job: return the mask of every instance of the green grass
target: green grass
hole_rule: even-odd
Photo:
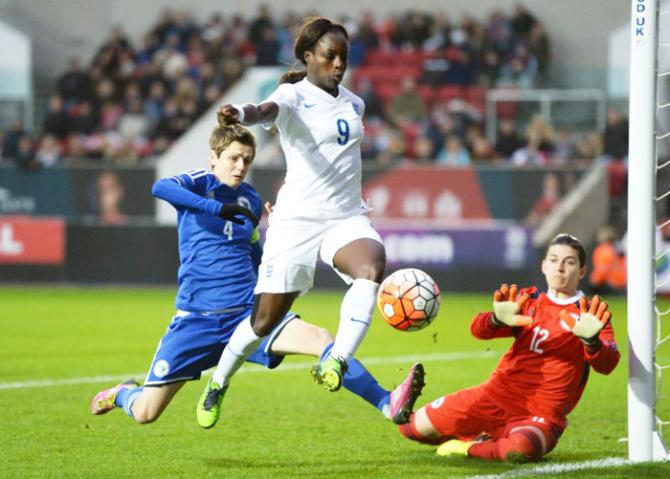
[[[460,477],[518,472],[529,467],[469,460],[446,461],[434,455],[434,448],[407,441],[373,408],[347,392],[329,393],[312,384],[307,367],[266,372],[251,367],[238,374],[225,400],[222,420],[213,430],[200,430],[195,421],[194,407],[204,382],[188,383],[158,422],[143,427],[133,423],[119,410],[102,417],[92,417],[87,409],[94,393],[113,382],[91,380],[76,384],[0,389],[0,477],[41,477],[300,478],[400,478]],[[128,289],[0,287],[0,384],[139,373],[146,370],[173,311],[173,289]],[[496,352],[496,356],[459,360],[425,360],[428,383],[419,404],[460,388],[474,385],[486,379],[510,340],[478,341],[469,336],[468,322],[477,311],[490,308],[489,295],[453,295],[444,298],[442,313],[430,328],[416,333],[400,333],[387,326],[377,317],[358,355],[388,388],[403,378],[410,363],[391,364],[371,359],[452,352]],[[542,465],[627,456],[627,446],[619,439],[626,436],[626,377],[625,302],[617,299],[611,303],[616,331],[625,358],[610,377],[593,374],[582,400],[557,448],[543,461]],[[304,318],[335,331],[341,295],[313,292],[296,302],[295,308]],[[639,465],[568,473],[560,477],[669,477],[670,467],[658,464]],[[307,363],[309,359],[295,356],[285,363]]]

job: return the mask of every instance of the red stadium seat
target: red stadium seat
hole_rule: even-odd
[[[625,191],[627,182],[627,175],[628,173],[627,168],[624,162],[620,160],[613,160],[607,166],[609,178],[609,198],[616,198],[622,196]]]
[[[395,54],[394,64],[399,65],[417,68],[422,68],[423,61],[424,57],[424,52],[419,50],[417,51],[400,51]]]
[[[385,81],[388,73],[388,68],[383,66],[375,65],[371,66],[365,66],[357,68],[353,73],[353,80],[354,88],[358,88],[361,79],[365,78],[375,85]]]
[[[412,50],[408,51],[402,50],[384,50],[377,49],[373,50],[369,50],[366,55],[366,66],[378,66],[398,68],[399,67],[407,67],[420,68],[422,65],[425,52],[418,50]]]
[[[460,86],[449,85],[445,86],[438,87],[434,93],[434,96],[437,101],[445,102],[445,103],[455,98],[463,98],[464,94],[463,90]]]
[[[376,86],[375,89],[376,92],[384,104],[386,104],[397,95],[400,91],[400,85],[397,83],[381,83]]]
[[[393,68],[386,68],[383,70],[383,74],[380,74],[379,79],[379,83],[395,83],[400,84],[403,78],[407,77],[407,76],[411,77],[416,81],[418,80],[422,72],[421,68],[419,67],[401,65]]]
[[[393,65],[395,58],[395,52],[391,51],[387,51],[376,49],[370,50],[366,53],[366,65],[373,66],[379,66],[377,65],[388,66]]]
[[[504,101],[499,101],[496,105],[496,114],[498,118],[509,119],[513,118],[516,115],[518,107],[518,103],[511,101],[508,102]],[[517,87],[510,87],[505,89],[512,91],[517,90]]]
[[[461,59],[462,55],[462,51],[458,48],[454,47],[451,47],[445,52],[445,56],[448,60],[453,61],[457,61]]]
[[[465,88],[464,92],[464,96],[467,101],[471,103],[482,102],[486,102],[486,96],[488,89],[484,87],[476,86],[470,86]]]
[[[428,85],[418,85],[417,90],[419,94],[427,105],[432,105],[435,99],[435,87]]]
[[[467,102],[481,112],[485,114],[486,108],[486,100],[487,88],[482,87],[478,86],[470,86],[465,88],[464,93],[464,97]]]
[[[509,119],[514,118],[516,114],[518,105],[517,102],[497,102],[497,118]]]
[[[402,132],[405,140],[407,144],[413,144],[416,139],[417,139],[421,132],[421,128],[419,125],[411,124],[406,124],[402,126]]]

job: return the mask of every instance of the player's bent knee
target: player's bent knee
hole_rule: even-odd
[[[412,415],[409,423],[399,426],[399,430],[404,437],[425,444],[439,444],[444,441],[443,437],[434,427],[428,418],[424,408],[419,409],[417,412]]]
[[[133,415],[133,419],[139,424],[149,424],[154,422],[160,417],[161,413],[161,409],[155,407],[147,406],[140,404],[134,404],[132,410]]]
[[[256,335],[262,337],[268,335],[272,330],[276,322],[273,315],[262,312],[259,312],[256,316],[253,322],[252,329]]]
[[[133,415],[133,419],[134,417],[136,423],[141,424],[150,424],[160,417],[160,415],[158,414],[151,414],[144,412],[140,412],[139,414],[134,412]]]
[[[520,432],[509,436],[506,451],[504,451],[504,460],[511,462],[524,462],[539,461],[543,456],[544,452],[542,446],[537,437],[533,437],[531,433],[526,433]]]
[[[135,422],[136,422],[141,425],[144,425],[149,424],[154,422],[158,419],[158,415],[153,416],[147,415],[142,415],[138,416],[134,416]]]
[[[160,413],[145,411],[137,412],[133,411],[133,417],[138,424],[149,424],[154,422],[160,417]]]
[[[385,268],[385,264],[383,260],[376,260],[369,263],[362,264],[355,267],[350,275],[355,279],[364,279],[380,283],[383,276]]]
[[[428,417],[425,406],[416,411],[416,412],[413,416],[412,422],[417,431],[421,436],[426,437],[431,437],[436,438],[442,436],[436,429]]]

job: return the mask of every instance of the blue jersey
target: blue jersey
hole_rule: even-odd
[[[236,203],[247,208],[260,218],[262,213],[261,197],[251,185],[243,182],[236,190],[222,183],[210,172],[203,170],[192,170],[186,173],[156,181],[152,191],[155,196],[169,202],[177,209],[180,265],[178,275],[178,292],[175,306],[181,310],[195,312],[213,312],[243,306],[247,307],[253,304],[253,293],[261,253],[258,232],[248,218],[241,216],[236,217],[244,220],[244,224],[239,225],[229,220],[222,219],[218,215],[223,203]]]

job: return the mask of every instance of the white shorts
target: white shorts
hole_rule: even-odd
[[[290,219],[273,219],[271,214],[269,227],[267,231],[262,260],[259,271],[255,294],[266,293],[281,293],[298,292],[303,296],[313,285],[316,263],[318,258],[333,268],[348,285],[353,281],[351,277],[337,270],[333,265],[333,258],[342,247],[358,239],[368,238],[384,244],[379,234],[372,226],[367,215],[359,215],[349,218],[332,220]]]

